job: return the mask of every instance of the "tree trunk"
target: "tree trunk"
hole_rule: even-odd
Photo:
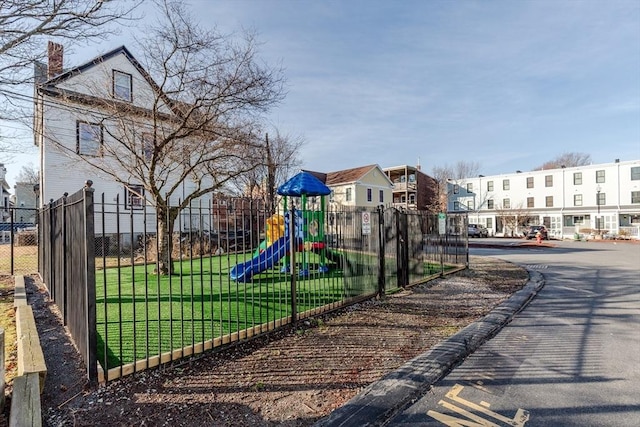
[[[274,215],[276,210],[275,202],[276,194],[275,182],[276,178],[275,176],[276,172],[277,165],[274,163],[269,142],[268,134],[267,133],[265,138],[266,146],[266,157],[267,167],[267,188],[268,200],[267,211],[270,216]]]
[[[157,266],[156,273],[160,275],[171,275],[174,271],[174,267],[172,258],[173,240],[173,229],[177,215],[172,208],[159,208],[157,212],[157,231],[158,245]]]

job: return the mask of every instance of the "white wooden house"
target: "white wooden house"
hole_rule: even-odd
[[[148,211],[153,212],[153,206],[141,183],[114,160],[118,153],[107,155],[107,147],[115,146],[113,137],[120,122],[129,121],[143,135],[131,136],[131,141],[141,140],[135,155],[128,151],[121,155],[131,156],[131,161],[144,163],[149,157],[149,147],[145,145],[145,133],[139,130],[151,125],[150,106],[161,104],[154,109],[170,119],[176,104],[161,94],[158,86],[147,72],[126,47],[122,46],[68,70],[63,70],[63,55],[62,46],[49,42],[49,61],[46,67],[42,65],[36,66],[34,130],[34,141],[39,149],[39,165],[40,169],[39,198],[40,207],[67,194],[71,194],[82,189],[87,181],[92,181],[97,204],[113,205],[117,199],[125,212],[132,212],[137,229],[142,229],[140,212],[146,207]],[[193,220],[200,220],[196,217],[176,220],[176,228],[199,227]],[[107,219],[104,232],[114,233],[114,222]],[[183,192],[189,194],[192,183],[186,181],[181,184]],[[113,113],[113,105],[122,105],[121,115]],[[153,221],[147,221],[146,232],[153,232]],[[116,171],[117,179],[101,170]],[[96,233],[102,232],[100,221],[96,221]],[[109,206],[104,209],[113,213],[115,207]],[[111,108],[107,114],[104,106],[108,104]],[[176,183],[168,181],[166,187]],[[128,216],[124,215],[125,226]]]

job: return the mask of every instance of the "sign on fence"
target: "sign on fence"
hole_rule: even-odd
[[[446,214],[444,213],[438,213],[438,226],[439,234],[442,235],[446,234]]]
[[[362,234],[365,235],[370,235],[371,233],[371,220],[370,213],[368,212],[362,212]]]

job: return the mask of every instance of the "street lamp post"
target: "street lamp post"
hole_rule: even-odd
[[[596,199],[597,211],[596,223],[597,227],[598,235],[599,237],[601,233],[600,216],[600,198],[599,196],[601,191],[601,187],[597,186],[596,190],[597,192],[597,197]]]

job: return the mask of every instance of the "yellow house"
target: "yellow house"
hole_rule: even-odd
[[[363,207],[372,208],[381,205],[387,205],[392,202],[393,184],[378,164],[348,169],[325,173],[324,183],[333,191],[329,197],[329,204],[334,206]]]

